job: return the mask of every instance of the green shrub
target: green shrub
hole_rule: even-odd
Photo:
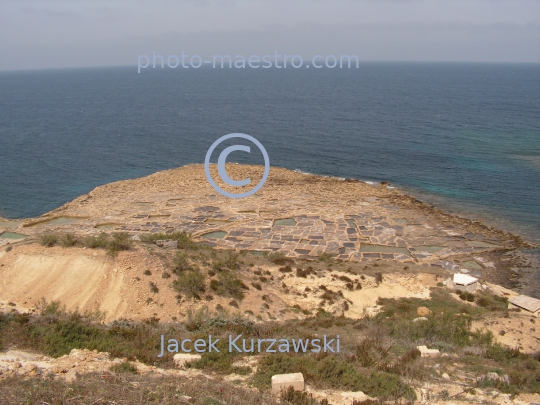
[[[236,270],[240,268],[241,263],[239,254],[233,252],[229,252],[227,256],[223,259],[216,260],[213,264],[213,269],[216,271],[220,271],[226,269],[232,270]]]
[[[129,250],[131,248],[132,244],[129,234],[124,232],[116,232],[118,233],[113,233],[112,238],[108,243],[107,250],[107,254],[114,257],[117,255],[119,251]]]
[[[270,388],[271,381],[271,377],[276,374],[283,374],[300,372],[303,373],[305,381],[309,383],[313,382],[316,376],[316,368],[317,360],[312,356],[296,356],[281,354],[272,354],[264,357],[259,361],[258,368],[252,379],[252,382],[254,386],[261,389],[266,388]]]
[[[279,265],[283,265],[289,263],[294,263],[293,259],[286,256],[285,253],[281,252],[273,252],[275,253],[271,253],[268,255],[268,259],[275,264]]]
[[[475,345],[486,347],[488,347],[492,345],[494,337],[492,332],[489,330],[477,330],[473,332],[470,332],[470,344]]]
[[[499,363],[506,364],[509,360],[519,358],[521,354],[518,348],[508,348],[503,346],[499,344],[494,344],[493,346],[489,347],[485,355],[485,357],[493,360]]]
[[[180,232],[174,232],[170,234],[164,233],[158,233],[144,234],[140,236],[141,241],[148,243],[154,243],[158,240],[176,240],[178,243],[178,248],[186,250],[196,250],[200,248],[200,247],[197,243],[193,241],[190,234],[189,234],[184,231]]]
[[[502,297],[483,292],[479,292],[476,298],[476,302],[478,305],[491,311],[505,311],[508,307],[508,300],[506,297]]]
[[[331,262],[333,258],[332,254],[325,252],[318,254],[318,260],[322,262]]]
[[[312,267],[310,265],[306,270],[299,268],[296,269],[296,276],[298,277],[307,278],[308,275],[313,274],[315,273]]]
[[[60,240],[60,244],[64,247],[71,247],[77,244],[78,239],[71,234],[65,234]]]
[[[113,257],[117,256],[119,251],[128,250],[132,247],[132,243],[131,239],[128,233],[122,232],[118,232],[114,233],[110,236],[103,232],[102,231],[98,237],[92,236],[86,237],[83,242],[86,247],[94,249],[99,248],[103,248],[107,249],[107,254]]]
[[[205,288],[204,277],[198,270],[189,270],[178,274],[177,278],[172,285],[175,290],[182,293],[188,297],[192,297],[200,299],[200,294],[205,292]]]
[[[157,294],[159,291],[159,289],[155,283],[151,282],[149,282],[150,290],[152,293]]]
[[[42,235],[40,238],[40,242],[42,246],[49,247],[51,247],[55,245],[58,239],[58,236],[49,234],[45,234],[47,235]]]
[[[401,381],[399,376],[383,372],[370,372],[357,370],[353,365],[335,356],[304,356],[280,354],[273,354],[262,358],[259,364],[257,372],[252,378],[252,382],[256,387],[263,388],[270,387],[271,375],[301,372],[304,376],[306,383],[321,387],[331,388],[341,390],[362,391],[368,395],[385,399],[392,399],[405,398],[411,400],[416,399],[416,395],[411,387]]]
[[[10,252],[12,250],[12,246],[10,245],[8,245],[5,250],[6,252]]]
[[[475,295],[472,293],[465,291],[458,290],[459,292],[459,298],[464,301],[473,302],[474,302],[475,298]]]
[[[115,364],[114,365],[110,367],[110,371],[112,371],[116,373],[125,373],[138,374],[138,371],[136,367],[130,362],[123,362]]]
[[[88,348],[90,342],[94,342],[98,343],[103,337],[102,331],[98,327],[82,323],[76,320],[68,319],[60,319],[52,327],[47,329],[43,336],[43,346],[45,353],[53,357],[57,357],[70,353],[71,349],[75,348],[79,349]]]
[[[40,315],[45,316],[58,316],[62,315],[66,313],[66,308],[58,301],[53,301],[49,302],[42,298],[36,305],[38,311]]]
[[[449,392],[445,389],[439,392],[439,398],[444,401],[448,400],[450,397],[450,396]]]
[[[290,265],[287,265],[280,267],[278,270],[283,273],[287,273],[292,272],[292,269]]]
[[[184,271],[187,271],[192,269],[189,263],[187,254],[184,252],[180,251],[179,253],[178,251],[173,261],[174,268],[173,272],[176,273]]]
[[[210,287],[217,294],[221,296],[229,297],[241,300],[244,298],[244,292],[245,286],[241,280],[231,271],[222,271],[217,274],[217,279],[211,280]]]
[[[102,232],[98,237],[90,236],[85,238],[84,241],[84,245],[88,248],[94,249],[99,248],[106,248],[108,245],[108,237],[106,233]]]
[[[319,402],[312,398],[312,394],[308,394],[302,391],[297,391],[291,386],[287,389],[282,391],[280,395],[281,400],[288,404],[295,405],[319,405]]]
[[[220,353],[214,352],[205,352],[201,354],[201,359],[186,364],[186,367],[192,367],[198,369],[217,372],[223,374],[230,374],[234,373],[242,375],[248,374],[252,371],[250,367],[240,367],[232,366],[236,356],[236,354],[228,351],[228,343],[222,339],[215,344]]]

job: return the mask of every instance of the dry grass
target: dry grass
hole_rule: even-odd
[[[173,404],[218,405],[222,404],[235,405],[251,404],[256,405],[276,405],[280,403],[267,393],[247,389],[216,379],[201,378],[141,376],[123,373],[119,374],[107,373],[103,374],[85,374],[72,383],[67,383],[61,380],[16,377],[0,380],[0,404],[60,404],[81,405],[128,404],[135,405],[158,404],[162,405]]]

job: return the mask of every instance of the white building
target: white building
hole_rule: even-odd
[[[474,292],[478,287],[478,279],[474,277],[464,274],[458,273],[454,274],[452,282],[449,283],[449,287],[458,290],[470,292]]]

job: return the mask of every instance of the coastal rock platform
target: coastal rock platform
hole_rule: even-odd
[[[22,237],[54,232],[90,235],[102,232],[127,232],[133,235],[158,232],[163,233],[186,231],[198,241],[220,248],[257,252],[280,251],[293,258],[315,258],[324,253],[345,261],[363,261],[386,260],[423,263],[452,268],[452,257],[462,256],[472,272],[489,267],[489,259],[481,264],[472,255],[502,249],[512,249],[526,244],[521,238],[484,225],[479,222],[446,214],[385,184],[369,184],[362,181],[319,176],[273,167],[266,183],[255,195],[242,199],[231,199],[216,192],[206,180],[203,165],[190,165],[157,173],[143,178],[112,183],[102,186],[43,216],[22,221],[0,221],[0,230]],[[227,171],[232,178],[239,179],[251,177],[253,185],[262,177],[263,167],[228,164]],[[218,181],[219,186],[231,192],[239,192]],[[216,167],[212,165],[213,178],[218,179]],[[14,240],[4,239],[0,236],[4,244]]]

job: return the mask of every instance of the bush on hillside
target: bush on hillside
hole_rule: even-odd
[[[205,292],[205,288],[204,277],[198,270],[189,270],[178,274],[177,278],[172,285],[175,290],[183,294],[188,297],[192,297],[200,300],[200,294]]]
[[[58,239],[58,236],[49,234],[45,234],[47,235],[42,235],[40,238],[40,242],[42,246],[49,247],[51,247],[55,245]]]

